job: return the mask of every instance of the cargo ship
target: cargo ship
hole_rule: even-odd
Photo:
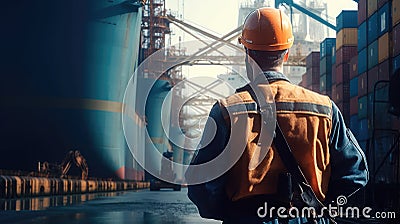
[[[79,150],[86,159],[89,169],[89,177],[102,177],[129,180],[144,180],[144,171],[135,161],[125,141],[121,119],[124,92],[130,78],[138,64],[143,1],[108,0],[74,1],[23,1],[9,2],[2,6],[2,21],[10,21],[4,23],[1,38],[0,99],[0,140],[0,169],[11,170],[35,171],[39,161],[61,162],[69,150]],[[136,122],[143,126],[144,122],[139,116]],[[144,144],[142,140],[137,144]]]

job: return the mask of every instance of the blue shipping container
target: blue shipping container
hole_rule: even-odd
[[[400,55],[399,55],[393,59],[393,72],[392,70],[391,75],[395,73],[394,72],[398,69],[400,69]]]
[[[388,32],[389,28],[390,26],[391,28],[391,20],[392,22],[391,15],[391,3],[389,2],[387,2],[384,6],[379,9],[378,14],[378,24],[379,36],[383,35],[384,33]]]
[[[361,119],[367,118],[368,108],[368,96],[363,96],[358,99],[358,118]]]
[[[368,131],[369,133],[368,128],[369,130],[368,125],[368,119],[366,118],[364,119],[359,120],[359,126],[358,131],[356,135],[356,138],[361,141],[369,139],[368,138]]]
[[[350,118],[350,128],[353,134],[359,133],[358,132],[359,127],[359,123],[358,116],[356,115],[352,115]]]
[[[353,97],[358,95],[358,77],[356,77],[350,80],[350,97]]]
[[[358,24],[358,18],[357,11],[351,10],[343,10],[336,18],[336,32],[339,32],[341,29],[346,28],[357,28]]]
[[[358,57],[358,74],[361,74],[367,71],[367,48],[365,48],[359,52]]]
[[[379,60],[378,53],[379,55],[378,48],[378,40],[377,40],[368,46],[368,65],[368,69],[370,69],[378,64],[378,58]]]
[[[358,37],[358,41],[357,48],[359,52],[367,46],[367,24],[368,23],[364,22],[358,27],[357,39]]]
[[[331,56],[327,56],[327,57],[322,58],[320,62],[320,74],[331,73],[332,69],[332,58]]]
[[[325,38],[320,44],[320,57],[321,59],[325,57],[326,56],[332,56],[332,48],[335,47],[336,49],[336,39],[334,38]]]
[[[322,93],[326,92],[326,80],[327,82],[326,78],[326,74],[322,74],[320,77],[320,90]]]
[[[336,44],[335,47],[332,48],[332,65],[335,65],[336,61]]]
[[[367,34],[368,40],[368,44],[370,44],[377,39],[379,34],[378,25],[378,13],[374,13],[371,17],[368,18],[368,30]]]

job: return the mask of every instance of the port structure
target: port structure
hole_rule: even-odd
[[[162,48],[166,57],[150,63],[161,63],[159,67],[162,71],[144,71],[143,78],[165,79],[174,87],[172,94],[172,114],[179,114],[179,119],[171,122],[171,126],[179,127],[188,137],[195,137],[201,133],[200,129],[204,128],[205,120],[200,118],[206,118],[211,107],[221,95],[217,91],[213,91],[214,87],[219,85],[222,80],[217,80],[204,87],[186,79],[182,73],[182,65],[222,65],[227,66],[244,65],[244,57],[238,52],[243,51],[243,46],[239,45],[237,40],[240,35],[245,16],[254,9],[264,6],[272,6],[270,1],[258,0],[251,3],[242,4],[239,10],[238,27],[223,35],[217,35],[207,31],[202,27],[181,19],[167,12],[165,8],[165,0],[148,0],[143,8],[142,35],[141,53],[142,61]],[[321,35],[321,30],[325,29],[323,23],[331,28],[335,28],[328,20],[326,2],[321,0],[309,0],[297,4],[292,1],[275,1],[276,7],[282,4],[289,5],[295,37],[295,44],[285,67],[301,67],[305,69],[305,59],[308,52],[319,49],[319,42],[325,38],[328,28]],[[172,24],[204,45],[195,52],[189,53],[181,44],[181,39],[179,39],[179,46],[166,46],[166,36],[173,34],[169,26]],[[220,49],[227,46],[235,50],[228,55]],[[196,115],[185,113],[184,107],[189,107],[196,112]],[[185,89],[192,89],[191,96],[184,96]],[[319,22],[307,20],[306,15],[310,16]],[[210,92],[215,98],[204,95],[205,91]],[[195,117],[204,122],[193,122]],[[173,105],[184,105],[181,109]],[[175,65],[181,63],[171,69],[169,65]],[[163,73],[159,78],[155,75]],[[295,83],[295,78],[289,76]],[[183,82],[179,87],[176,85]],[[293,6],[297,11],[293,11]]]

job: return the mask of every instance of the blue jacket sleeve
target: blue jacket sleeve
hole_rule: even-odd
[[[221,176],[208,182],[200,184],[188,186],[188,197],[197,207],[201,217],[222,220],[224,216],[224,209],[228,200],[225,193],[225,175]],[[229,138],[229,133],[224,119],[222,115],[221,110],[218,104],[215,104],[212,109],[205,127],[201,141],[196,153],[193,158],[191,164],[195,165],[204,163],[210,161],[219,155],[225,147]],[[216,129],[216,131],[212,131]]]
[[[342,115],[336,105],[332,101],[332,125],[330,138],[331,172],[331,176],[326,201],[336,200],[337,197],[341,195],[348,197],[367,184],[369,177],[367,162],[364,153],[355,138],[350,129],[347,129]]]

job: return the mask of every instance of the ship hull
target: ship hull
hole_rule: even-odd
[[[127,4],[123,1],[73,1],[65,2],[43,1],[25,1],[26,4],[10,3],[5,7],[11,12],[6,15],[11,23],[6,26],[7,34],[2,37],[2,47],[6,56],[2,56],[0,87],[0,112],[1,120],[0,169],[33,171],[37,169],[38,162],[45,161],[59,163],[63,160],[69,150],[79,150],[87,161],[90,177],[100,177],[143,180],[143,170],[135,161],[125,141],[121,119],[124,91],[137,64],[139,48],[141,13],[140,4]]]

